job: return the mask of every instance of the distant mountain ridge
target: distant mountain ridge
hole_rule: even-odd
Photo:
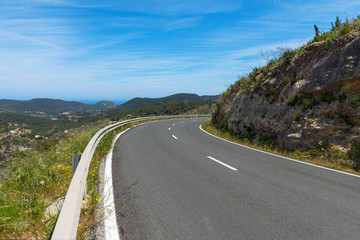
[[[220,100],[220,95],[210,95],[200,96],[196,94],[180,93],[160,98],[134,98],[120,105],[117,105],[110,101],[101,101],[95,104],[87,104],[75,101],[66,101],[58,99],[42,98],[37,98],[25,101],[5,99],[0,99],[0,111],[3,110],[13,111],[19,113],[43,113],[47,115],[55,115],[67,112],[70,113],[76,113],[107,110],[111,112],[115,111],[140,109],[152,105],[172,102],[193,103],[201,103],[207,101],[216,101]]]
[[[0,109],[13,111],[21,113],[32,112],[43,112],[47,114],[59,114],[64,112],[75,113],[93,111],[104,110],[118,106],[114,103],[109,101],[101,101],[95,104],[87,104],[79,102],[73,101],[66,101],[57,99],[41,98],[37,98],[30,100],[26,101],[22,101],[5,99],[0,99]]]
[[[165,97],[159,98],[134,98],[110,110],[110,111],[129,110],[139,109],[148,106],[155,104],[165,103],[172,102],[178,102],[199,103],[204,102],[209,100],[212,101],[216,101],[220,100],[220,95],[210,95],[200,96],[196,94],[182,93],[178,93],[180,94],[176,94]]]

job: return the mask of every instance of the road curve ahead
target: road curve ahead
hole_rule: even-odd
[[[331,171],[288,160],[231,144],[208,135],[200,130],[199,126],[203,120],[196,119],[162,121],[141,125],[127,132],[119,138],[114,148],[113,161],[113,178],[116,213],[122,239],[287,239],[360,239],[360,178]]]

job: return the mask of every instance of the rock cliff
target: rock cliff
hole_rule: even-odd
[[[256,141],[270,138],[272,142],[289,149],[304,148],[311,148],[315,146],[323,146],[338,145],[342,147],[347,147],[352,139],[360,139],[360,31],[355,31],[341,36],[331,41],[314,42],[298,50],[297,54],[291,51],[284,54],[282,59],[275,64],[270,64],[260,69],[256,69],[246,77],[239,80],[224,93],[219,106],[213,117],[213,123],[236,134],[244,136],[250,136]]]

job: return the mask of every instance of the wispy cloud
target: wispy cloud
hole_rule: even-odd
[[[202,17],[196,16],[195,17],[179,18],[176,19],[167,23],[166,24],[167,28],[166,31],[170,31],[179,29],[190,28],[197,26],[201,23],[202,19]]]
[[[216,94],[224,91],[226,87],[235,81],[238,75],[243,75],[266,60],[260,56],[261,50],[272,53],[280,46],[294,48],[304,43],[314,34],[313,27],[315,23],[324,28],[337,16],[345,12],[351,16],[360,11],[360,3],[356,1],[322,0],[317,2],[309,1],[293,1],[277,0],[265,2],[261,1],[229,0],[207,0],[197,1],[153,0],[125,1],[109,0],[105,1],[91,0],[16,0],[8,1],[0,0],[0,80],[1,98],[21,98],[48,97],[72,99],[121,99],[139,96],[157,97],[178,92],[195,92],[199,94]]]
[[[223,12],[232,12],[237,10],[241,8],[243,4],[243,0],[224,0],[220,1],[214,0],[201,0],[203,1],[184,0],[180,1],[176,0],[149,0],[127,1],[123,1],[120,3],[116,0],[106,1],[103,5],[106,6],[112,5],[110,6],[116,9],[123,11],[138,12],[150,14],[172,15],[173,16],[193,14],[209,14]],[[98,3],[98,0],[88,0],[85,5],[90,5]],[[78,4],[83,4],[83,1],[74,1]]]

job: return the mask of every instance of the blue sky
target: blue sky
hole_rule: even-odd
[[[329,29],[336,16],[342,19],[356,17],[360,14],[360,1],[346,0],[307,1],[211,0],[63,0],[0,0],[0,98],[17,99],[27,99],[45,97],[69,100],[124,100],[136,97],[160,97],[182,92],[206,95],[221,93],[240,76],[249,72],[255,67],[266,62],[260,53],[269,55],[279,47],[298,47],[314,36],[314,24],[324,31]]]

